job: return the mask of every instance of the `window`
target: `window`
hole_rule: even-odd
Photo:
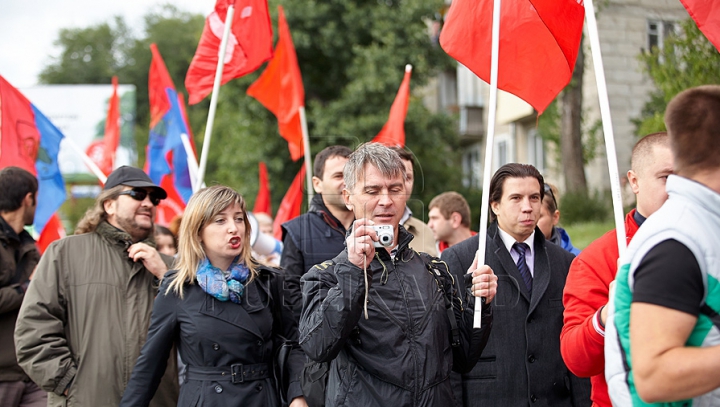
[[[655,47],[662,49],[666,38],[675,33],[675,23],[671,21],[652,20],[648,20],[647,25],[647,40],[648,50],[651,51]]]
[[[528,156],[528,162],[534,166],[542,173],[544,172],[545,168],[545,154],[543,140],[539,135],[536,129],[531,129],[528,134],[527,138]]]
[[[462,159],[462,171],[463,175],[462,182],[463,186],[467,188],[473,188],[480,189],[482,181],[481,176],[482,172],[480,158],[480,146],[478,143],[467,148],[463,154]]]

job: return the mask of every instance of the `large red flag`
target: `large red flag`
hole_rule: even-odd
[[[570,81],[580,46],[584,15],[583,0],[507,0],[502,2],[501,11],[498,68],[498,88],[518,96],[541,113]],[[494,0],[453,0],[440,36],[440,44],[447,53],[471,70],[483,80],[490,83],[492,12]]]
[[[274,219],[273,226],[273,231],[274,237],[278,240],[282,241],[282,231],[281,227],[282,223],[286,222],[300,215],[303,198],[303,189],[306,167],[307,166],[303,165],[291,184],[282,201]]]
[[[217,66],[219,61],[218,57],[221,40],[223,35],[228,6],[233,4],[235,9],[231,30],[226,50],[221,84],[254,71],[263,63],[272,57],[272,29],[268,9],[267,0],[217,0],[215,9],[207,18],[200,41],[187,73],[185,83],[189,96],[189,104],[195,104],[199,102],[212,91]]]
[[[389,119],[378,134],[372,141],[383,144],[390,147],[405,147],[405,138],[404,123],[408,109],[410,92],[410,80],[412,68],[410,65],[407,65],[405,71],[404,78],[401,84],[395,99],[390,110]]]
[[[680,0],[701,31],[714,46],[720,51],[720,0]]]
[[[272,217],[271,208],[271,198],[266,165],[264,162],[259,162],[259,190],[254,204],[253,213],[264,213]]]
[[[296,54],[289,28],[285,19],[283,8],[278,5],[278,25],[279,37],[275,50],[275,54],[260,77],[248,88],[247,94],[255,98],[277,117],[280,135],[287,140],[291,157],[295,162],[304,154],[302,133],[299,109],[304,105],[305,94]]]

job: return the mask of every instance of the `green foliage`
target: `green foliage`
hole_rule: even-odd
[[[570,225],[565,228],[572,241],[574,247],[576,247],[581,250],[586,248],[591,243],[607,232],[615,228],[615,223],[611,220],[607,220],[600,222],[581,222]]]
[[[561,121],[561,115],[559,105],[559,101],[562,95],[559,95],[546,109],[539,117],[538,122],[538,134],[547,142],[554,146],[557,152],[561,151],[560,141]],[[598,145],[602,142],[602,124],[601,120],[597,120],[583,133],[583,161],[586,165],[595,158]],[[562,158],[561,154],[557,154],[557,160],[556,164],[561,168]],[[583,119],[586,116],[582,115]]]
[[[693,20],[689,18],[680,23],[678,34],[665,39],[662,49],[657,48],[641,53],[638,57],[644,67],[644,71],[650,76],[657,88],[651,95],[650,100],[645,104],[640,117],[634,120],[636,127],[636,135],[640,137],[655,132],[665,130],[664,119],[664,112],[668,102],[680,92],[688,88],[706,84],[720,84],[720,54],[699,30]]]
[[[305,88],[307,117],[312,156],[328,145],[341,144],[354,147],[373,138],[384,124],[408,63],[413,65],[411,100],[405,126],[407,147],[417,156],[415,193],[410,207],[419,215],[432,197],[447,190],[461,190],[460,147],[456,128],[451,116],[431,113],[424,107],[417,91],[439,72],[454,66],[452,61],[429,37],[427,24],[444,6],[443,0],[282,0],[295,45]],[[136,138],[140,166],[144,163],[144,147],[147,143],[148,123],[147,77],[151,58],[149,43],[156,42],[179,92],[185,92],[184,77],[197,45],[205,17],[182,12],[169,5],[146,15],[143,35],[134,37],[121,18],[88,28],[63,30],[57,43],[64,51],[43,72],[41,80],[46,83],[109,83],[112,75],[118,74],[121,83],[134,83],[138,89]],[[206,184],[222,183],[235,188],[252,202],[257,192],[258,161],[266,161],[270,178],[273,206],[275,210],[302,163],[290,161],[286,141],[279,136],[276,118],[254,99],[246,95],[247,87],[262,73],[262,68],[256,72],[228,83],[220,91],[208,162]],[[187,110],[198,150],[202,148],[209,98]],[[270,0],[270,8],[275,33],[279,0]]]
[[[567,192],[560,197],[559,207],[562,215],[561,220],[564,225],[570,225],[583,222],[601,222],[606,220],[610,214],[610,208],[607,200],[604,194],[598,193],[592,194],[580,192]]]

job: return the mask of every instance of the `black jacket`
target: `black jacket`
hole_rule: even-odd
[[[363,271],[348,261],[347,249],[332,260],[313,267],[301,280],[303,295],[303,311],[300,323],[300,343],[308,356],[315,361],[332,361],[326,396],[326,406],[393,406],[446,406],[452,404],[453,394],[449,377],[452,369],[461,372],[470,370],[478,360],[488,338],[492,323],[492,307],[484,307],[481,329],[472,329],[473,309],[466,306],[468,292],[456,292],[449,273],[440,276],[453,296],[454,316],[460,329],[460,346],[451,347],[451,326],[445,306],[445,293],[427,267],[428,261],[407,246],[413,237],[400,225],[398,250],[394,261],[386,250],[378,250],[367,271],[370,280],[369,319],[363,317],[363,307],[365,290]]]
[[[0,216],[0,382],[9,381],[22,381],[29,378],[17,363],[13,336],[20,307],[29,283],[29,277],[40,259],[40,254],[33,239],[28,232],[23,230],[19,235]]]
[[[532,295],[529,294],[517,267],[500,236],[497,223],[488,226],[485,264],[489,265],[498,277],[497,295],[493,301],[495,324],[481,359],[470,372],[462,376],[464,407],[496,406],[513,407],[541,406],[554,407],[578,407],[591,405],[589,379],[581,379],[569,372],[560,354],[560,334],[563,323],[563,312],[562,295],[568,270],[574,256],[559,246],[547,242],[539,229],[535,229],[534,250],[534,273]],[[443,251],[442,258],[458,276],[466,271],[471,264],[478,248],[479,236],[474,236]]]
[[[260,265],[258,276],[247,285],[240,304],[219,301],[202,290],[198,284],[185,284],[183,300],[173,292],[165,294],[174,272],[169,272],[164,279],[154,306],[147,341],[136,364],[120,405],[126,407],[147,406],[157,386],[173,344],[177,344],[183,361],[187,364],[187,381],[181,386],[178,406],[221,406],[272,407],[279,406],[272,374],[274,351],[281,343],[280,334],[289,340],[297,341],[297,326],[289,308],[277,303],[272,295],[282,284],[282,274]],[[288,400],[301,396],[299,377],[305,358],[300,348],[291,353],[289,362],[290,378]],[[280,306],[281,321],[274,321],[272,306]]]
[[[321,194],[315,194],[313,198],[308,212],[296,218],[282,224],[283,242],[283,249],[280,266],[285,270],[285,290],[286,300],[293,310],[294,317],[299,320],[302,307],[300,285],[300,278],[313,266],[335,257],[345,248],[346,229],[340,221],[334,217],[324,203]]]

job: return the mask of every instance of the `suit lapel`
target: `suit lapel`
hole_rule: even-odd
[[[260,304],[260,298],[257,291],[258,284],[251,283],[246,288],[241,306],[230,301],[220,301],[209,295],[203,292],[205,298],[200,313],[220,320],[246,330],[254,334],[262,339],[263,337],[257,325],[253,320],[248,311],[253,312]]]
[[[489,248],[495,255],[501,265],[508,275],[512,277],[513,284],[515,285],[525,300],[530,304],[530,294],[518,269],[510,254],[506,248],[504,243],[498,231],[497,223],[495,223],[489,228],[488,232],[490,236],[489,243],[491,243]]]
[[[532,299],[528,314],[532,313],[540,302],[549,285],[551,273],[548,254],[546,248],[546,241],[540,230],[536,228],[534,243],[534,267],[533,290]]]

